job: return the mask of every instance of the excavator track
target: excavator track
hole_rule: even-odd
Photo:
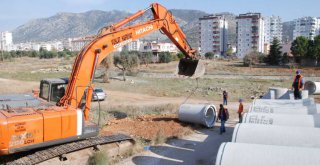
[[[115,134],[117,135],[103,136],[95,137],[84,140],[74,142],[65,144],[58,145],[53,147],[47,148],[30,153],[21,153],[0,157],[0,165],[28,165],[37,164],[50,159],[63,156],[65,154],[71,153],[76,151],[105,144],[124,141],[129,140],[133,140],[131,137],[123,134]]]

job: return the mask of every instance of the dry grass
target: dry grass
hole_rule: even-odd
[[[134,93],[138,93],[161,97],[185,97],[189,96],[193,98],[208,100],[221,100],[221,95],[223,90],[227,90],[229,93],[229,101],[236,101],[240,98],[248,99],[252,96],[258,96],[263,94],[268,88],[272,86],[283,87],[290,87],[291,81],[282,79],[274,80],[246,79],[243,78],[227,79],[222,78],[218,79],[200,79],[197,86],[197,81],[192,79],[164,78],[133,78],[135,82],[133,85],[129,82],[112,81],[108,84],[96,84],[99,86],[104,88],[108,90],[117,91],[124,91]]]
[[[88,162],[89,165],[107,165],[110,160],[108,157],[107,153],[102,151],[97,152],[93,153],[93,155],[89,157]]]

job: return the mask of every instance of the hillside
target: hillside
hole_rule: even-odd
[[[97,33],[99,29],[107,25],[114,23],[131,14],[127,12],[114,10],[115,11],[104,11],[94,10],[83,13],[59,13],[55,15],[48,18],[44,18],[33,20],[27,23],[16,28],[13,32],[13,37],[14,43],[33,41],[47,41],[51,40],[68,38],[73,37],[77,37],[89,35]],[[179,24],[185,32],[193,46],[198,42],[196,35],[198,31],[198,18],[203,16],[207,14],[207,13],[201,11],[193,10],[181,10],[174,9],[172,12]],[[138,20],[133,21],[133,23],[144,21],[152,17],[150,12]],[[159,33],[156,33],[151,36],[153,39],[158,38],[161,40],[165,40],[167,38]],[[146,38],[147,40],[150,36]]]

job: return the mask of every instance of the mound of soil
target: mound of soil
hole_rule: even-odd
[[[180,137],[187,134],[192,132],[193,129],[187,124],[179,122],[179,121],[176,115],[144,115],[146,116],[141,116],[133,119],[131,118],[119,119],[115,119],[110,121],[106,124],[107,126],[103,129],[102,134],[124,133],[129,135],[133,137],[141,138],[149,140],[154,140],[157,136],[161,136],[165,138],[174,137]]]

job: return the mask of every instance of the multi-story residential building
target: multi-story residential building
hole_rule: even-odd
[[[240,14],[237,18],[236,16],[237,22],[237,53],[238,58],[242,58],[246,56],[248,54],[253,51],[264,52],[264,21],[260,13],[248,13],[244,14]]]
[[[203,55],[208,52],[212,52],[219,55],[225,55],[225,54],[227,50],[227,42],[228,36],[227,32],[228,28],[228,23],[225,19],[223,15],[210,15],[199,18],[200,24],[200,50],[201,50],[200,54]]]
[[[152,52],[153,56],[154,54],[152,61],[154,62],[158,62],[159,60],[159,53],[163,52],[167,52],[175,54],[178,53],[178,48],[172,43],[162,43],[155,41],[151,42],[147,42],[143,43],[143,45],[141,51],[144,52]]]
[[[6,51],[10,51],[12,48],[13,43],[12,40],[12,33],[7,31],[5,32],[0,32],[0,50]]]
[[[314,17],[303,17],[295,20],[295,25],[293,33],[293,39],[295,39],[300,36],[303,36],[309,39],[313,40],[315,36],[319,35],[320,33],[320,18]]]
[[[71,44],[71,51],[79,51],[86,45],[94,39],[94,37],[92,36],[87,36],[89,37],[85,37],[72,39]]]
[[[142,51],[145,52],[154,52],[152,53],[157,54],[161,52],[164,52],[177,53],[178,51],[177,47],[172,43],[161,43],[154,41],[152,42],[148,42],[144,43],[144,45]]]
[[[265,36],[264,40],[265,44],[271,45],[272,42],[274,38],[277,38],[282,44],[282,21],[280,17],[278,16],[273,16],[269,17],[264,17],[264,26]]]
[[[135,41],[131,41],[131,42],[124,46],[128,51],[140,51],[142,48],[142,44],[143,46],[142,41],[138,40],[133,40]]]

